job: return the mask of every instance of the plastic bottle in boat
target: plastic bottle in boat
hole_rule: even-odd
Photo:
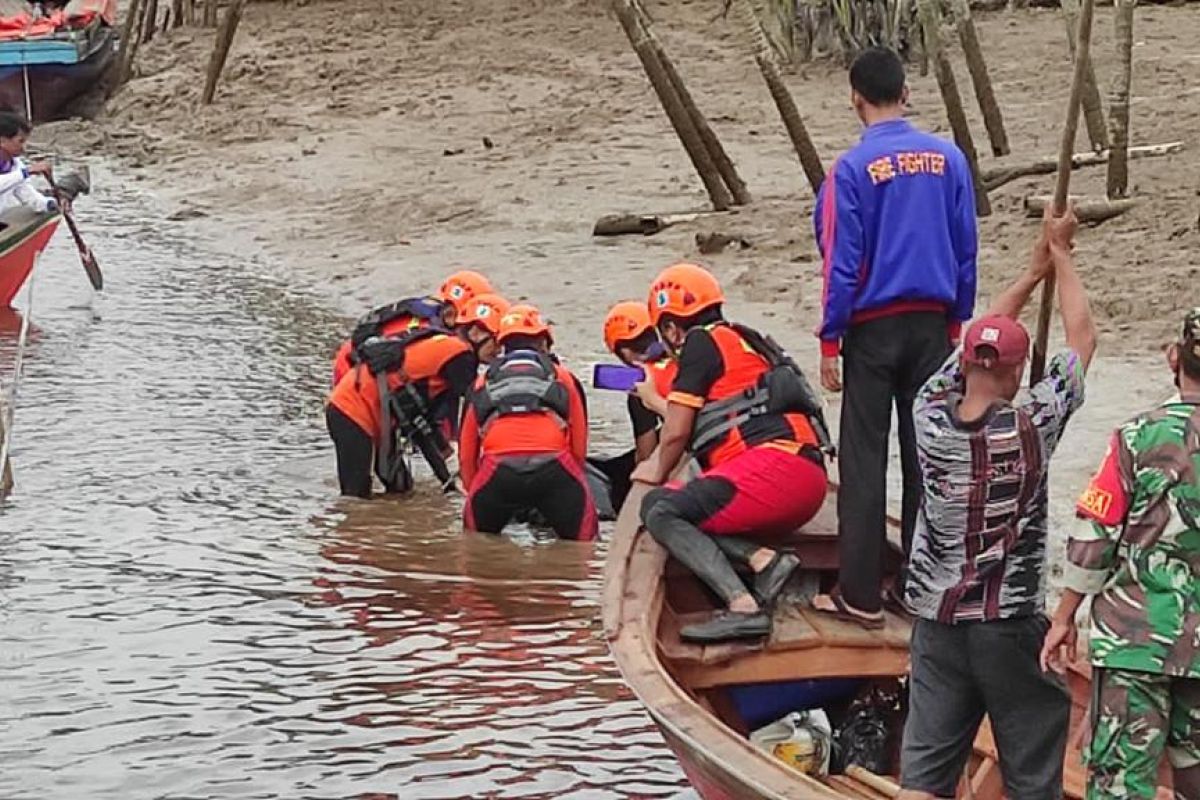
[[[814,710],[793,712],[778,720],[750,733],[750,741],[761,749],[806,774],[820,776],[828,774],[830,762],[832,731],[830,723],[824,711]]]

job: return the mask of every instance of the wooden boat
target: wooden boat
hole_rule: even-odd
[[[42,252],[54,234],[61,218],[58,213],[37,213],[25,208],[17,207],[0,214],[0,308],[7,308],[30,274],[38,254]]]
[[[750,687],[766,687],[780,697],[800,680],[826,682],[853,678],[895,682],[908,672],[909,620],[889,611],[886,628],[875,632],[814,612],[795,596],[831,586],[837,567],[835,494],[811,523],[785,541],[772,540],[772,545],[794,550],[803,565],[774,613],[772,634],[765,643],[733,643],[699,646],[680,641],[679,626],[714,610],[712,597],[688,571],[671,561],[661,547],[640,528],[637,512],[646,487],[635,487],[622,510],[606,561],[602,622],[611,651],[625,680],[657,725],[696,791],[706,800],[834,800],[838,798],[878,798],[895,796],[898,764],[887,777],[861,773],[812,778],[753,745],[747,738],[749,725],[737,700]],[[1079,755],[1089,691],[1088,669],[1081,665],[1068,675],[1073,697],[1072,725],[1064,773],[1065,796],[1083,798],[1086,776]],[[958,796],[997,800],[1004,794],[995,745],[986,720],[978,738]],[[892,552],[890,569],[899,567],[899,552]]]
[[[115,62],[117,38],[113,25],[116,13],[116,0],[72,0],[62,9],[46,17],[32,17],[29,3],[19,0],[0,0],[0,104],[24,115],[29,109],[33,121],[42,122],[62,118],[73,101],[93,88]]]

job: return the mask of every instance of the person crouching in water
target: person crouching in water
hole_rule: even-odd
[[[405,492],[412,488],[412,479],[398,437],[416,443],[445,486],[453,482],[444,462],[450,451],[442,432],[444,420],[456,414],[460,400],[470,389],[478,370],[480,346],[441,328],[427,326],[409,330],[397,336],[369,338],[359,349],[360,361],[340,379],[330,395],[326,411],[327,427],[335,446],[341,495],[369,498],[372,493],[372,465],[388,493]]]
[[[772,340],[749,328],[727,322],[722,315],[723,291],[714,276],[698,265],[683,263],[666,268],[653,283],[649,297],[649,314],[665,343],[678,354],[678,372],[672,384],[658,452],[635,469],[634,481],[660,486],[673,474],[688,450],[700,462],[701,475],[684,485],[672,484],[649,491],[641,507],[643,523],[652,536],[714,591],[729,607],[707,621],[682,627],[681,638],[699,643],[766,636],[771,631],[768,610],[799,562],[794,556],[740,537],[788,533],[809,521],[823,505],[828,486],[822,449],[827,439],[819,400],[796,365]],[[732,563],[746,564],[754,574],[753,589],[746,587]]]
[[[502,317],[499,328],[500,355],[477,380],[467,402],[459,440],[460,470],[468,495],[464,511],[464,526],[469,530],[498,534],[516,515],[537,510],[559,538],[586,541],[594,539],[598,531],[597,511],[583,470],[588,442],[587,410],[582,388],[577,378],[552,357],[552,330],[534,306],[516,305]]]

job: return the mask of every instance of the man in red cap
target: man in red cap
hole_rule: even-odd
[[[914,533],[904,600],[917,618],[912,629],[910,703],[902,752],[902,800],[953,797],[984,714],[991,719],[1007,798],[1021,800],[1062,797],[1062,771],[1070,708],[1069,694],[1060,676],[1039,669],[1039,648],[1048,626],[1044,611],[1045,562],[1048,531],[1047,482],[1049,460],[1071,416],[1084,400],[1084,376],[1096,348],[1096,334],[1084,289],[1072,263],[1071,244],[1077,221],[1070,209],[1063,217],[1047,217],[1028,270],[995,299],[988,314],[970,324],[961,347],[919,391],[913,410],[923,483],[923,498]],[[1052,269],[1055,273],[1067,348],[1050,360],[1044,377],[1017,401],[1030,343],[1029,335],[1017,320],[1029,297]]]

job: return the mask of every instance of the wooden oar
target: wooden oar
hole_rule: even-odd
[[[46,176],[54,193],[57,202],[77,247],[83,267],[91,284],[96,291],[103,291],[103,275],[97,260],[92,250],[83,239],[81,234],[62,192],[50,177]]]
[[[1071,171],[1071,164],[1080,114],[1082,95],[1086,73],[1090,60],[1090,45],[1094,12],[1094,0],[1083,0],[1079,16],[1074,71],[1067,111],[1067,116],[1061,139],[1052,213],[1056,215],[1063,213],[1067,203]],[[1042,379],[1045,370],[1050,320],[1053,307],[1056,284],[1055,274],[1052,270],[1044,280],[1030,370],[1030,386],[1034,385]]]

